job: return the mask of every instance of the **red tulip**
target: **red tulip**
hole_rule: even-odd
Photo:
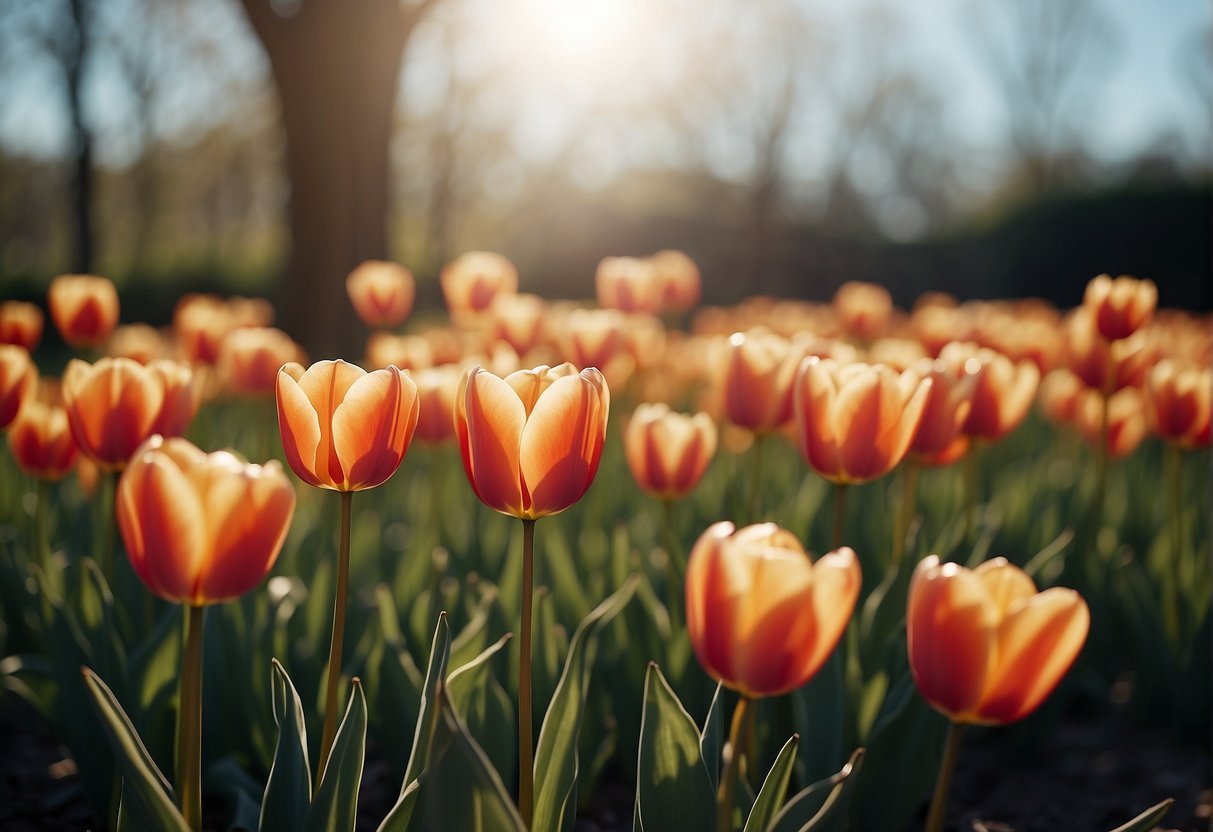
[[[29,352],[23,347],[3,343],[0,347],[0,430],[5,429],[16,417],[24,404],[33,393],[37,385],[38,376],[37,369],[31,360]]]
[[[1123,275],[1113,279],[1105,273],[1092,279],[1087,285],[1083,300],[1083,306],[1092,312],[1097,327],[1102,336],[1113,341],[1128,337],[1148,323],[1154,314],[1158,299],[1157,286],[1151,280],[1140,280]]]
[[[708,414],[701,412],[693,416],[672,412],[666,404],[639,404],[632,416],[625,433],[624,443],[628,464],[638,485],[648,493],[667,500],[684,496],[696,486],[712,460],[717,444],[717,427]]]
[[[52,281],[49,291],[49,304],[51,315],[58,330],[68,344],[78,347],[95,347],[103,344],[119,321],[119,298],[113,283],[107,278],[90,275],[61,275]]]
[[[415,282],[412,273],[399,264],[387,261],[369,260],[362,263],[349,274],[346,281],[347,293],[359,317],[370,327],[379,328],[396,326],[404,321],[412,310],[415,294]]]
[[[35,304],[19,301],[6,301],[0,304],[0,344],[8,344],[21,346],[32,353],[39,342],[42,334],[44,323],[43,313]]]

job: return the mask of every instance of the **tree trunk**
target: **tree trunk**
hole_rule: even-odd
[[[363,335],[344,290],[345,277],[361,260],[386,258],[388,210],[391,184],[390,155],[392,117],[401,59],[409,33],[429,3],[406,11],[396,0],[303,0],[291,17],[278,16],[267,0],[242,0],[246,13],[267,51],[277,87],[286,142],[286,163],[290,186],[289,220],[291,247],[278,305],[279,323],[316,358],[360,355]]]
[[[89,11],[84,0],[71,0],[70,7],[75,36],[63,57],[73,142],[73,168],[72,215],[74,242],[72,269],[78,273],[90,273],[93,263],[93,232],[91,211],[93,175],[92,166],[92,137],[83,115],[83,72],[88,46]]]

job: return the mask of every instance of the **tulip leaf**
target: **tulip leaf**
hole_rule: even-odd
[[[130,804],[123,803],[136,827],[186,832],[188,827],[172,800],[169,784],[150,756],[130,721],[111,691],[91,669],[84,668],[82,672],[95,709],[101,720],[102,726],[124,777],[124,793],[130,797]]]
[[[1168,813],[1174,803],[1174,798],[1168,798],[1146,810],[1136,817],[1110,832],[1148,832],[1156,827]]]
[[[360,681],[356,676],[351,682],[350,701],[345,715],[337,731],[330,756],[322,773],[303,827],[304,832],[351,832],[355,829],[357,801],[364,766],[367,719],[366,701]]]
[[[846,734],[848,695],[843,672],[844,660],[841,643],[833,652],[810,682],[792,693],[794,724],[802,739],[805,750],[801,757],[804,765],[803,781],[812,782],[828,777],[837,771],[847,756]]]
[[[863,748],[856,750],[838,773],[810,785],[795,795],[774,817],[766,828],[770,832],[823,832],[848,829],[848,807],[865,753]]]
[[[453,705],[445,685],[439,684],[435,705],[437,717],[426,766],[425,828],[435,830],[483,830],[525,832],[525,827],[498,774],[480,747],[468,732]]]
[[[389,588],[381,583],[375,591],[379,625],[377,637],[380,642],[378,651],[377,688],[368,687],[371,697],[371,713],[390,714],[390,718],[382,719],[375,729],[375,733],[390,763],[395,781],[403,781],[415,727],[412,720],[420,707],[423,678],[406,646],[403,635],[400,630],[398,614]],[[372,653],[367,660],[374,661],[376,654]]]
[[[646,674],[637,775],[637,797],[642,824],[647,829],[711,829],[714,821],[715,801],[710,777],[701,755],[699,730],[668,684],[655,663],[650,663]]]
[[[721,695],[723,687],[722,683],[718,683],[715,690],[700,739],[701,754],[707,769],[714,794],[718,786],[721,757],[722,736]]]
[[[771,827],[774,818],[784,801],[790,781],[799,744],[799,736],[794,734],[780,751],[756,797],[744,828],[744,832],[765,832]]]
[[[502,774],[513,761],[516,745],[513,727],[513,709],[511,701],[491,671],[491,659],[503,649],[513,635],[508,633],[470,662],[449,673],[447,680],[448,693],[456,710],[465,715],[464,720],[469,732],[478,739],[494,766]]]
[[[423,770],[438,717],[438,691],[444,685],[450,653],[451,636],[446,613],[440,612],[434,634],[429,661],[421,696],[421,703],[417,719],[412,749],[401,789],[402,796],[408,786]]]
[[[424,771],[407,786],[390,812],[378,828],[376,832],[407,832],[417,805],[422,787],[428,777]]]
[[[302,702],[289,676],[277,659],[272,659],[272,695],[274,719],[278,727],[277,744],[262,801],[258,828],[264,832],[271,830],[295,830],[301,828],[308,813],[312,787],[307,748],[307,735]]]
[[[602,602],[584,618],[574,634],[562,673],[541,728],[535,759],[535,801],[532,831],[537,832],[571,830],[577,802],[577,779],[579,768],[578,744],[599,634],[631,600],[639,578],[632,575],[621,588]]]

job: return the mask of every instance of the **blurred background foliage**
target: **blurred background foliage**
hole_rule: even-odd
[[[708,304],[764,293],[824,300],[848,278],[884,283],[902,306],[930,287],[968,298],[1037,295],[1071,306],[1090,276],[1105,271],[1153,277],[1164,305],[1209,309],[1213,92],[1210,8],[1198,0],[1145,4],[1124,0],[949,0],[917,6],[886,0],[841,6],[813,0],[739,4],[722,0],[581,1],[408,0],[347,4],[326,0],[0,0],[0,277],[7,296],[39,296],[54,273],[89,270],[113,277],[123,290],[126,320],[168,321],[173,301],[185,288],[268,295],[278,301],[283,325],[313,350],[349,349],[342,278],[360,259],[390,257],[416,271],[422,306],[438,306],[437,272],[454,255],[471,248],[500,250],[520,265],[525,289],[550,297],[589,297],[594,266],[602,256],[682,247],[700,263]]]

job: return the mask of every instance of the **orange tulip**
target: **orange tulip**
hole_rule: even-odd
[[[697,485],[711,461],[717,447],[717,427],[708,414],[701,412],[691,416],[673,412],[663,403],[639,405],[632,416],[624,436],[626,457],[633,476],[643,490],[662,499],[670,500],[685,496]]]
[[[49,304],[51,315],[58,330],[67,343],[76,347],[95,347],[101,345],[108,337],[118,322],[119,314],[119,298],[113,283],[107,278],[90,275],[61,275],[52,281],[49,291]]]
[[[698,267],[690,257],[681,251],[673,250],[663,250],[658,252],[649,259],[656,274],[656,280],[660,288],[662,306],[665,311],[685,312],[695,307],[699,301],[701,292],[701,275]]]
[[[1213,407],[1213,369],[1206,367],[1185,366],[1171,360],[1164,360],[1151,369],[1146,380],[1146,410],[1151,428],[1163,439],[1185,448],[1204,447],[1210,445],[1210,424]]]
[[[909,453],[917,461],[926,465],[941,466],[953,463],[967,452],[969,439],[962,431],[971,409],[976,378],[966,373],[960,379],[953,375],[945,362],[922,359],[907,371],[914,377],[932,380],[924,408],[921,423],[910,444]]]
[[[137,449],[120,480],[116,500],[117,518],[133,570],[154,594],[169,601],[197,606],[221,602],[248,593],[266,576],[274,564],[287,533],[295,506],[295,492],[278,462],[271,461],[263,465],[247,464],[228,451],[206,454],[184,439],[152,436]]]
[[[61,404],[34,398],[24,404],[15,420],[11,423],[8,433],[8,443],[13,456],[24,471],[34,477],[50,481],[57,481],[66,476],[76,462],[77,450],[70,428],[67,412]]]
[[[17,416],[23,405],[36,389],[38,377],[37,370],[31,359],[29,352],[23,347],[3,343],[0,347],[0,430],[5,429]]]
[[[928,357],[925,349],[920,342],[910,339],[885,337],[873,342],[866,351],[866,362],[870,364],[885,364],[897,372],[903,372]],[[820,347],[824,351],[832,347],[829,341]],[[820,357],[836,357],[824,355]]]
[[[1004,724],[1019,720],[1034,711],[1055,687],[1076,658],[1087,636],[1090,615],[1085,601],[1073,589],[1053,588],[1038,593],[1032,580],[1023,571],[999,557],[971,570],[954,563],[942,564],[935,554],[919,563],[911,580],[907,616],[907,637],[910,667],[919,691],[931,705],[957,723]]]
[[[1102,336],[1113,341],[1128,337],[1148,323],[1154,314],[1158,299],[1157,288],[1153,281],[1137,279],[1123,275],[1114,279],[1104,273],[1092,279],[1088,284],[1084,293],[1083,306],[1092,312],[1097,327]]]
[[[373,328],[380,328],[396,326],[405,320],[412,310],[416,291],[414,278],[411,272],[397,263],[377,260],[367,260],[356,267],[348,276],[346,282],[347,293],[355,310],[364,323]]]
[[[723,383],[725,414],[735,424],[760,434],[777,432],[790,422],[793,414],[792,387],[800,363],[805,354],[803,345],[762,330],[755,330],[748,333],[735,333],[728,339],[728,352]]]
[[[142,364],[146,364],[156,359],[164,358],[169,353],[164,338],[156,328],[146,324],[138,323],[119,326],[114,331],[106,347],[105,353],[112,357],[125,357]]]
[[[1035,363],[1027,359],[1015,364],[1005,356],[991,349],[981,347],[971,342],[954,342],[945,346],[939,357],[957,379],[969,373],[975,377],[972,406],[963,431],[971,437],[994,441],[1004,437],[1020,424],[1026,416],[1033,402],[1040,379],[1040,372]]]
[[[490,252],[474,251],[463,254],[443,268],[440,279],[447,306],[453,318],[465,320],[487,310],[497,295],[517,293],[518,286],[518,272],[514,265],[502,255]]]
[[[34,304],[21,301],[6,301],[0,304],[0,344],[8,344],[21,346],[32,353],[40,340],[44,324],[43,312]]]
[[[250,298],[239,296],[232,296],[223,301],[233,326],[237,328],[250,327],[268,327],[274,322],[274,310],[272,305],[268,300],[261,298]]]
[[[1127,338],[1111,341],[1103,337],[1096,327],[1094,313],[1085,307],[1079,307],[1071,312],[1062,323],[1065,364],[1088,386],[1109,394],[1125,387],[1143,385],[1148,369],[1161,358],[1161,345],[1148,329],[1139,330]]]
[[[606,257],[598,265],[595,277],[598,301],[601,307],[628,312],[655,314],[661,312],[664,287],[658,282],[658,274],[651,260],[631,257]]]
[[[214,364],[218,359],[220,345],[227,334],[237,326],[232,309],[223,299],[215,295],[201,294],[188,294],[179,299],[174,312],[173,331],[181,358],[195,364]]]
[[[539,296],[531,294],[498,295],[490,307],[493,336],[507,343],[520,355],[524,355],[537,345],[543,333],[545,306],[543,300]]]
[[[245,396],[267,396],[273,394],[276,388],[278,370],[285,364],[306,360],[302,349],[284,331],[274,328],[248,327],[232,331],[221,342],[218,359],[218,366],[228,392]]]
[[[563,511],[580,499],[594,479],[604,443],[609,409],[609,391],[603,375],[593,367],[578,372],[571,364],[554,367],[541,366],[512,373],[503,379],[475,366],[465,373],[456,399],[455,424],[467,477],[479,500],[499,512],[529,521]]]
[[[368,339],[366,349],[368,366],[379,369],[391,366],[411,370],[432,366],[434,362],[434,351],[430,340],[420,335],[396,335],[386,332],[375,332]]]
[[[455,404],[462,378],[462,370],[454,365],[448,364],[416,371],[413,376],[418,392],[420,411],[416,432],[417,438],[429,444],[437,444],[455,438]]]
[[[298,476],[310,485],[342,492],[364,490],[380,485],[397,470],[408,448],[418,421],[419,405],[416,385],[406,373],[393,366],[369,373],[352,364],[340,360],[318,362],[305,369],[295,362],[282,367],[277,376],[277,398],[279,425],[287,461]]]
[[[602,372],[609,385],[619,389],[628,382],[635,368],[635,363],[627,351],[626,317],[618,311],[609,309],[595,310],[575,309],[565,315],[561,327],[561,354],[564,359],[578,369],[596,367]]]
[[[898,374],[885,365],[841,364],[832,360],[809,357],[802,364],[793,388],[797,442],[806,461],[822,476],[838,484],[860,483],[882,476],[895,468],[904,456],[922,421],[924,411],[933,383],[912,373]]]
[[[1149,432],[1143,395],[1136,388],[1126,388],[1111,395],[1107,400],[1107,452],[1113,458],[1125,458],[1138,448]],[[1099,391],[1087,389],[1078,397],[1075,407],[1075,422],[1084,436],[1092,445],[1099,446],[1102,442],[1104,397]]]
[[[1079,400],[1086,387],[1078,376],[1066,369],[1056,369],[1046,375],[1040,385],[1039,396],[1041,408],[1049,420],[1060,427],[1074,424]]]
[[[874,284],[851,281],[843,284],[836,292],[833,303],[835,312],[843,326],[853,337],[866,341],[871,341],[883,335],[888,326],[893,310],[891,297],[884,287]]]
[[[736,530],[731,522],[719,522],[709,527],[694,545],[687,564],[686,589],[687,630],[698,660],[711,676],[748,698],[779,695],[804,685],[819,669],[835,647],[853,612],[863,578],[855,551],[845,546],[813,562],[793,534],[770,522]]]
[[[138,446],[153,434],[178,435],[185,431],[193,417],[198,403],[193,374],[187,365],[168,361],[154,361],[145,367],[127,358],[104,358],[91,365],[75,358],[70,362],[63,377],[63,395],[73,435],[80,450],[95,460],[104,470],[120,470]]]

